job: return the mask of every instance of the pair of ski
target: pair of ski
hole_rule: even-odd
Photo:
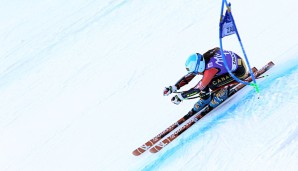
[[[177,138],[178,136],[184,132],[199,120],[211,111],[214,110],[207,107],[209,106],[207,106],[197,113],[188,113],[173,124],[171,125],[163,131],[147,142],[133,151],[133,155],[138,156],[145,152],[149,150],[152,153],[156,153],[162,149],[167,145]],[[253,73],[254,71],[254,76],[257,78],[267,71],[268,70],[275,64],[272,61],[259,70],[255,68],[252,69]],[[244,87],[247,85],[243,84],[236,84],[231,90],[228,99]],[[252,77],[247,77],[244,81],[250,82],[252,81]],[[178,127],[183,124],[184,124],[182,127],[178,128]]]

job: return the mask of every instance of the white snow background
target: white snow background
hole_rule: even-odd
[[[252,87],[247,87],[222,107],[206,116],[159,153],[153,154],[147,152],[137,157],[132,155],[132,151],[159,133],[187,113],[196,101],[194,100],[185,101],[178,106],[171,103],[170,98],[162,95],[163,87],[175,84],[186,72],[184,65],[187,56],[195,52],[203,53],[219,44],[218,33],[218,24],[220,15],[221,1],[195,0],[147,0],[49,0],[39,1],[1,0],[0,15],[0,171],[90,171],[159,170],[163,171],[224,170],[230,171],[249,170],[257,171],[272,170],[298,171],[298,42],[298,13],[296,0],[273,1],[265,0],[238,1],[232,0],[232,11],[248,57],[251,65],[260,68],[272,60],[276,65],[268,72],[269,76],[258,81],[261,90],[260,100]],[[224,39],[224,48],[243,55],[237,39],[234,35]],[[197,78],[186,89],[194,85],[201,78]]]

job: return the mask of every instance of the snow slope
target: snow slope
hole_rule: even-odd
[[[273,3],[269,0],[257,1],[231,1],[233,14],[251,65],[259,68],[271,60],[276,64],[265,79],[260,80],[261,96],[258,100],[252,87],[247,87],[228,103],[208,115],[159,153],[155,154],[146,153],[138,158],[130,154],[133,150],[160,132],[188,112],[196,101],[186,101],[177,106],[170,102],[170,97],[162,97],[163,86],[172,85],[185,74],[184,63],[187,56],[194,52],[203,52],[218,45],[218,24],[221,2],[201,0],[176,1],[156,1],[113,0],[31,1],[3,0],[0,7],[0,140],[0,169],[6,171],[46,171],[137,170],[298,170],[298,125],[298,119],[295,108],[298,103],[298,45],[296,41],[298,31],[296,1],[286,0],[281,3]],[[241,50],[235,37],[228,37],[224,43],[224,47],[241,54]],[[195,84],[195,80],[188,87]]]

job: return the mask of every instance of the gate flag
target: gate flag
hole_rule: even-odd
[[[228,36],[234,34],[235,34],[235,26],[231,17],[231,13],[227,11],[230,9],[227,9],[225,15],[224,14],[223,18],[220,23],[221,37],[222,38],[226,36]]]

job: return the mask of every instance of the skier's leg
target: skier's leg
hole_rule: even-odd
[[[210,103],[209,106],[213,108],[217,107],[218,105],[228,98],[229,90],[229,88],[224,88],[220,90],[213,95],[213,98]]]

